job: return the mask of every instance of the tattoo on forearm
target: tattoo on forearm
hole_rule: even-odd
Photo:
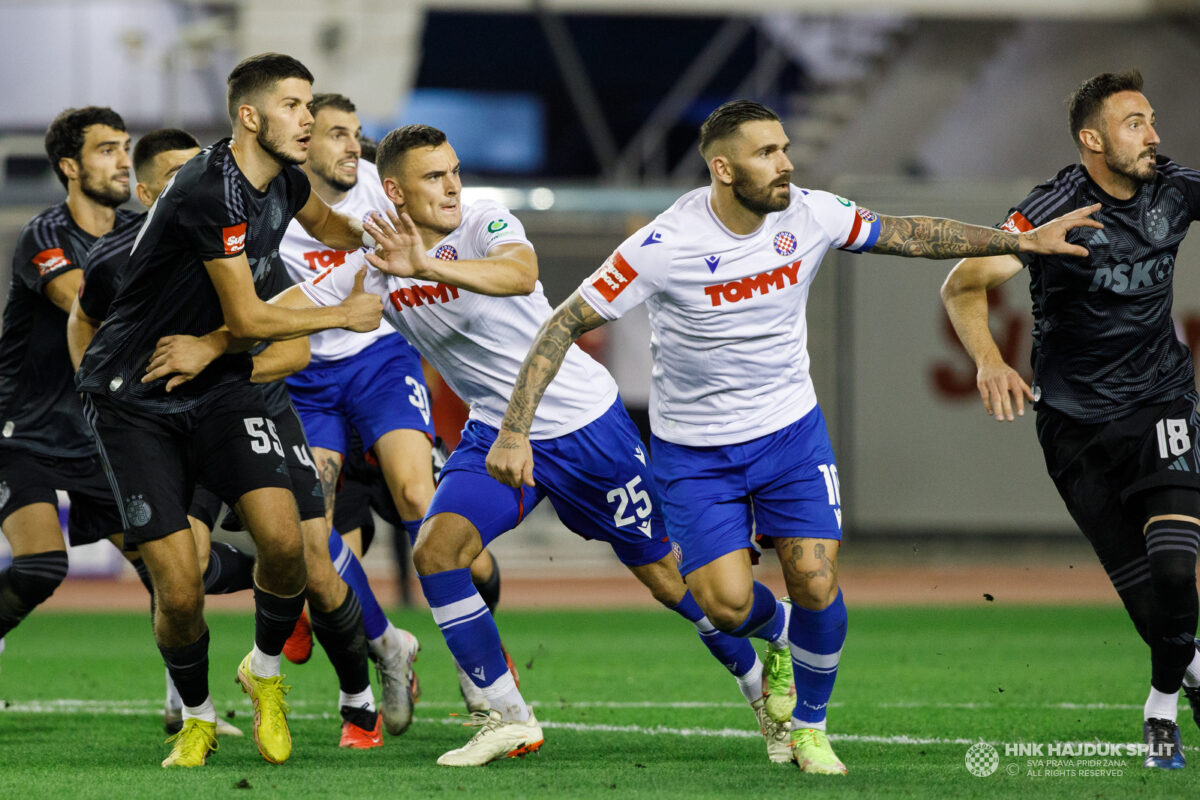
[[[557,373],[571,344],[583,334],[602,325],[606,321],[576,292],[554,311],[542,326],[520,370],[502,426],[506,430],[525,435],[529,433],[537,406],[544,392]]]
[[[896,217],[880,216],[880,234],[870,252],[935,259],[975,257],[1016,253],[1019,249],[1019,235],[1000,230],[968,224],[949,219],[929,217]]]

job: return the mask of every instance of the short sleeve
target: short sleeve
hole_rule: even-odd
[[[112,268],[112,261],[99,260],[85,264],[83,278],[78,299],[80,310],[89,317],[95,320],[104,320],[108,315],[116,290],[116,272]]]
[[[175,213],[178,225],[191,250],[202,262],[236,256],[243,253],[245,249],[248,215],[237,186],[231,181],[224,181],[220,186],[214,185],[218,182],[210,179],[201,183],[185,197],[179,199]]]
[[[311,185],[308,177],[299,166],[292,165],[285,168],[283,173],[287,182],[287,194],[290,207],[290,213],[293,218],[307,203],[311,194]]]
[[[60,230],[57,226],[41,224],[36,221],[25,228],[20,235],[13,259],[13,276],[30,290],[42,294],[48,283],[66,272],[80,268],[72,260],[65,247],[60,235]]]
[[[356,275],[365,263],[360,251],[347,258],[343,264],[326,269],[307,281],[297,284],[308,298],[320,306],[334,306],[339,304],[352,292]],[[386,297],[388,293],[388,276],[367,264],[367,272],[364,282],[364,291]]]
[[[518,243],[532,246],[525,234],[523,225],[508,209],[498,206],[487,209],[488,213],[479,215],[470,233],[472,243],[476,252],[486,255],[494,248],[503,244]]]
[[[579,289],[580,296],[602,316],[610,320],[617,319],[666,287],[670,264],[669,235],[652,225],[641,229],[619,246],[597,271],[585,280]]]
[[[881,224],[877,214],[843,197],[825,191],[808,191],[804,200],[816,221],[829,237],[831,247],[855,253],[865,252],[873,247],[879,236]]]

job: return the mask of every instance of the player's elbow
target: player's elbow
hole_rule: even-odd
[[[966,261],[960,261],[949,273],[941,286],[940,295],[944,305],[948,305],[964,293],[977,289],[975,282],[968,279],[967,270],[962,269]]]
[[[226,324],[230,333],[235,339],[252,340],[259,340],[265,338],[263,327],[255,316],[248,313],[242,312],[226,316]]]

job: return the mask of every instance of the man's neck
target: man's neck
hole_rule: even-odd
[[[77,226],[92,236],[99,237],[109,233],[113,228],[115,221],[115,209],[97,202],[83,193],[77,183],[72,183],[68,191],[67,204],[70,215]]]
[[[348,195],[350,190],[341,190],[337,189],[324,179],[310,171],[307,166],[302,168],[309,180],[311,188],[326,204],[332,207],[343,201]]]
[[[420,226],[417,226],[417,230],[421,238],[422,243],[426,250],[430,250],[454,231],[444,232],[437,230]]]
[[[1083,158],[1081,161],[1084,168],[1093,181],[1106,193],[1119,200],[1127,200],[1134,197],[1142,183],[1126,176],[1112,171],[1107,165],[1102,158],[1096,159]]]
[[[710,204],[713,212],[721,223],[730,231],[737,235],[749,235],[759,228],[764,220],[764,216],[748,209],[734,196],[731,188],[714,181],[710,195]]]
[[[245,177],[256,190],[264,193],[272,180],[283,170],[283,165],[266,151],[251,137],[240,137],[235,135],[229,146],[236,164]]]

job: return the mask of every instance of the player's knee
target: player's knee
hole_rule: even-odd
[[[29,610],[42,603],[50,597],[65,578],[68,570],[68,557],[65,551],[50,551],[41,553],[18,556],[14,558],[8,572],[8,582],[12,591]]]
[[[725,633],[730,633],[738,629],[745,621],[749,613],[749,607],[741,608],[723,603],[719,603],[709,608],[704,609],[706,617],[717,629]]]
[[[428,536],[422,535],[413,550],[413,564],[419,575],[428,575],[454,569],[469,568],[476,554],[470,553],[463,549],[458,542],[451,537],[434,535]]]
[[[802,584],[788,587],[788,594],[791,600],[800,607],[815,611],[821,610],[829,606],[837,598],[838,586],[835,576],[810,578]]]
[[[427,487],[414,481],[406,481],[398,493],[393,494],[393,501],[402,519],[408,520],[419,519],[424,516],[432,497],[432,486]]]
[[[181,632],[191,630],[202,619],[204,596],[202,584],[170,586],[167,590],[155,592],[155,606],[157,617],[169,630]]]

